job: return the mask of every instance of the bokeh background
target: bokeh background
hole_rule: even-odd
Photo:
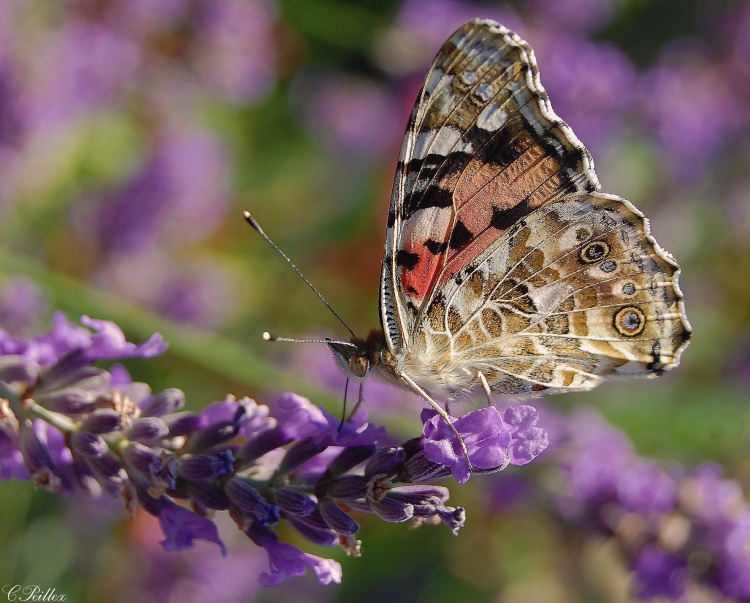
[[[629,198],[650,217],[655,236],[683,265],[681,283],[695,336],[680,368],[657,381],[603,386],[592,392],[547,400],[564,415],[577,406],[594,407],[629,436],[639,454],[689,468],[711,458],[750,493],[750,168],[750,5],[742,0],[535,0],[504,2],[449,0],[1,0],[0,5],[0,324],[20,336],[45,331],[52,309],[116,321],[137,342],[158,329],[172,345],[164,358],[127,364],[134,377],[158,389],[180,387],[194,410],[231,393],[272,404],[279,391],[294,390],[339,413],[342,385],[324,347],[262,343],[260,333],[346,336],[337,322],[241,218],[248,208],[358,334],[378,324],[377,294],[386,212],[401,135],[425,69],[444,39],[463,22],[477,16],[498,19],[533,45],[552,104],[592,152],[604,190]],[[456,539],[443,527],[409,528],[362,520],[363,559],[349,559],[327,550],[345,565],[342,586],[319,587],[309,576],[270,590],[255,584],[266,556],[226,526],[232,552],[226,561],[210,546],[182,554],[162,555],[158,526],[146,517],[127,520],[119,502],[64,501],[21,482],[3,483],[0,498],[0,584],[38,584],[68,595],[68,601],[485,601],[524,602],[627,601],[631,595],[626,565],[607,541],[564,529],[551,518],[546,501],[513,484],[522,476],[541,484],[546,479],[543,456],[533,466],[452,488],[452,503],[467,507],[468,523]],[[371,416],[403,440],[419,434],[418,404],[408,395],[369,383],[366,395]]]

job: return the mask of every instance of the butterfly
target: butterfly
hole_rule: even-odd
[[[692,333],[678,283],[679,265],[651,236],[647,218],[629,201],[601,191],[591,155],[566,123],[557,116],[542,85],[533,50],[516,34],[491,20],[474,20],[462,26],[444,43],[428,72],[409,119],[398,163],[388,217],[380,290],[381,330],[374,331],[365,339],[327,343],[349,379],[360,381],[372,371],[417,393],[440,412],[437,400],[450,401],[482,387],[490,400],[493,393],[528,395],[590,389],[609,377],[654,377],[677,366]]]

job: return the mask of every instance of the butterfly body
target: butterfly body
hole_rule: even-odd
[[[388,218],[380,295],[381,329],[351,346],[330,346],[349,378],[362,379],[373,369],[387,379],[412,389],[426,398],[454,399],[482,385],[487,393],[528,394],[591,389],[605,377],[658,375],[676,366],[691,334],[678,284],[679,266],[653,239],[645,216],[627,200],[602,192],[590,154],[568,126],[554,113],[540,79],[533,51],[521,38],[495,22],[476,20],[464,25],[443,45],[427,75],[409,121],[399,161]]]

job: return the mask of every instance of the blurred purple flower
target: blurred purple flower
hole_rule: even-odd
[[[0,287],[0,327],[13,337],[21,337],[28,336],[36,327],[40,317],[44,314],[46,303],[39,286],[33,281],[23,276],[17,275],[10,275]]]
[[[653,134],[673,171],[676,178],[690,182],[700,177],[721,157],[735,137],[747,116],[742,99],[737,95],[733,79],[720,65],[709,63],[705,57],[695,55],[695,48],[687,54],[676,48],[664,52],[655,66],[644,76],[640,91],[641,103],[646,119],[646,125]]]
[[[494,19],[506,26],[512,28],[517,27],[520,23],[513,10],[501,5],[482,5],[462,0],[406,0],[400,10],[396,21],[397,25],[405,30],[411,35],[416,35],[423,42],[427,55],[424,60],[431,60],[444,41],[457,29],[466,22],[476,18],[487,18]]]
[[[109,104],[119,97],[126,86],[132,83],[137,75],[141,58],[139,48],[132,41],[103,24],[92,21],[66,18],[55,36],[46,36],[47,44],[38,48],[35,55],[37,78],[29,84],[30,96],[28,100],[33,121],[36,129],[62,124],[75,118],[80,110]]]
[[[672,600],[678,600],[685,592],[688,574],[684,561],[673,555],[667,554],[650,544],[639,553],[633,564],[633,569],[638,579],[638,596],[644,599],[648,599],[659,596],[667,597]]]
[[[716,466],[704,465],[691,472],[675,466],[666,471],[655,462],[637,455],[625,435],[608,424],[593,411],[579,411],[569,419],[569,438],[558,447],[553,458],[559,468],[564,489],[553,494],[561,520],[589,531],[593,528],[615,540],[620,546],[634,572],[637,592],[643,597],[665,596],[678,599],[692,583],[717,590],[717,596],[747,599],[750,595],[750,505],[743,497],[739,483],[724,479]]]
[[[622,134],[624,116],[635,101],[636,73],[629,59],[615,46],[602,42],[595,42],[553,30],[537,30],[528,34],[527,39],[534,49],[540,69],[542,84],[549,94],[555,112],[571,126],[582,142],[594,151],[605,148]]]
[[[745,509],[735,522],[725,540],[725,557],[720,569],[720,583],[724,592],[731,597],[735,597],[741,600],[750,600],[750,509]]]
[[[274,25],[278,17],[278,8],[273,0],[227,0],[220,2],[209,0],[196,0],[196,34],[192,44],[192,60],[210,88],[230,102],[243,104],[256,100],[269,92],[276,80],[276,37]]]
[[[131,252],[113,253],[92,279],[98,287],[111,292],[116,292],[141,305],[152,308],[171,320],[211,328],[219,327],[232,315],[238,300],[238,293],[226,266],[220,262],[205,260],[192,262],[188,261],[179,262],[167,254],[164,249],[146,248]],[[145,282],[153,286],[144,287]]]
[[[130,181],[126,183],[117,191],[74,215],[75,225],[87,239],[94,237],[100,248],[109,251],[135,251],[143,249],[184,246],[210,234],[223,219],[229,204],[229,174],[226,150],[214,136],[206,131],[171,129],[161,132],[150,155]]]
[[[615,11],[616,0],[556,0],[552,2],[544,0],[529,0],[524,7],[526,13],[536,21],[544,24],[548,29],[565,30],[584,33],[591,33],[599,30],[606,26],[611,20]]]
[[[130,37],[139,38],[161,34],[177,29],[187,17],[192,0],[160,0],[156,2],[149,0],[128,0],[124,2],[110,2],[107,8],[106,20],[112,27],[127,31]]]
[[[208,601],[215,603],[232,603],[255,600],[262,588],[257,579],[265,567],[264,554],[259,548],[246,546],[244,542],[234,542],[226,557],[217,554],[215,548],[199,544],[194,549],[183,551],[178,555],[165,552],[161,547],[154,547],[152,534],[159,529],[148,524],[149,532],[142,530],[140,548],[136,550],[128,550],[126,554],[137,555],[143,559],[140,569],[128,574],[127,583],[115,584],[114,589],[118,596],[118,601],[128,602],[142,599],[145,592],[156,601],[179,601],[183,603],[201,603]]]
[[[304,97],[303,118],[308,129],[334,154],[347,159],[378,158],[396,147],[404,125],[393,117],[399,113],[396,97],[382,84],[370,79],[341,75],[322,76],[311,84],[302,84],[300,96]]]

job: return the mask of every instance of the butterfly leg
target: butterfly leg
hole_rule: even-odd
[[[364,381],[360,381],[359,388],[358,398],[357,402],[351,412],[346,418],[346,420],[350,420],[351,418],[355,416],[358,411],[364,400],[363,395],[363,387]]]
[[[347,419],[346,409],[347,403],[347,396],[349,381],[347,377],[345,384],[343,399],[342,413],[341,416],[337,431],[340,432],[342,428],[344,423]],[[360,389],[360,399],[361,397],[361,387]],[[359,405],[359,401],[357,405]]]
[[[480,370],[478,373],[478,377],[481,383],[487,397],[487,406],[494,406],[492,398],[492,393],[489,385],[483,373]]]
[[[489,474],[504,470],[509,464],[510,457],[508,456],[503,464],[499,466],[487,469],[479,469],[474,467],[470,459],[468,450],[464,441],[451,420],[450,415],[434,400],[429,395],[426,391],[404,373],[397,373],[397,376],[410,388],[424,399],[438,414],[446,423],[456,436],[470,471],[473,474]]]

